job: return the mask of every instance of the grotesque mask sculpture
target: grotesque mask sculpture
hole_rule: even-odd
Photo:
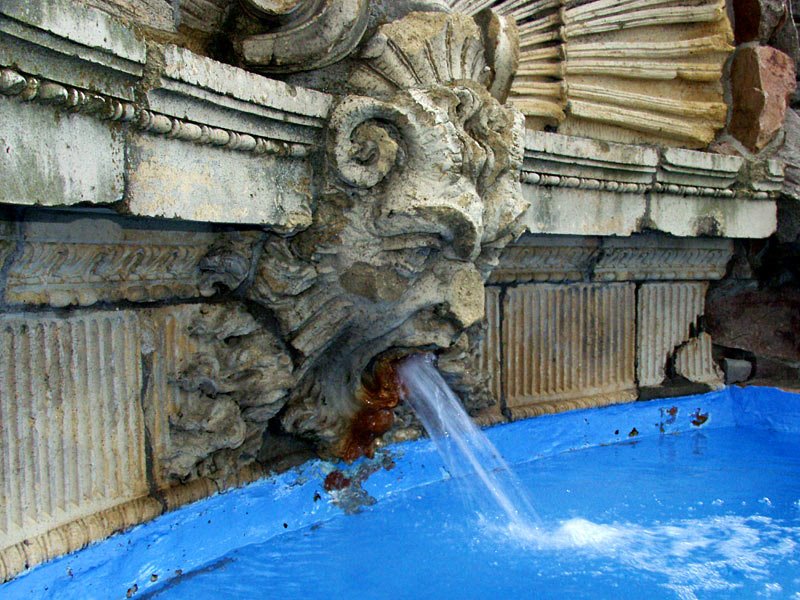
[[[374,438],[391,428],[395,395],[389,359],[421,349],[438,350],[449,348],[467,328],[482,320],[484,313],[484,283],[504,246],[521,232],[517,221],[527,206],[521,195],[519,172],[523,155],[524,120],[520,112],[503,105],[490,92],[501,79],[487,62],[487,34],[474,19],[454,13],[413,13],[381,27],[364,47],[349,74],[348,84],[353,93],[342,98],[331,114],[313,226],[291,237],[271,237],[260,252],[248,298],[270,309],[295,361],[297,382],[280,417],[286,431],[314,438],[332,453],[349,459],[371,451]],[[483,16],[498,32],[504,23],[492,15]],[[210,257],[209,264],[228,262]]]

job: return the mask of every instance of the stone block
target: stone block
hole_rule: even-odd
[[[522,218],[527,230],[531,233],[564,234],[597,236],[620,235],[625,236],[640,230],[642,221],[647,213],[647,203],[644,194],[630,194],[588,189],[575,189],[568,187],[538,187],[534,185],[523,185],[523,195],[530,203],[530,207]]]
[[[248,155],[210,146],[193,145],[170,139],[133,133],[130,138],[127,166],[127,208],[132,214],[211,222],[259,224],[281,232],[293,232],[311,224],[311,173],[308,161],[272,155]]]
[[[694,383],[704,384],[712,389],[721,389],[724,385],[722,372],[715,362],[712,355],[712,343],[711,336],[704,332],[690,339],[676,350],[674,358],[675,375],[685,378]]]
[[[688,283],[684,282],[672,283],[645,283],[639,288],[637,306],[637,379],[639,386],[646,387],[660,386],[666,379],[668,363],[673,362],[675,352],[693,337],[700,317],[704,313],[705,295],[708,286],[706,282]]]
[[[753,363],[747,360],[727,358],[723,358],[722,362],[722,366],[724,373],[724,384],[730,385],[747,381],[751,376],[753,372]]]
[[[796,75],[794,61],[787,55],[773,48],[763,47],[742,47],[736,51],[731,67],[732,115],[728,129],[730,133],[750,150],[756,152],[762,150],[775,136],[782,127],[786,110],[796,86]]]
[[[730,188],[735,182],[744,162],[741,157],[724,155],[708,152],[701,152],[677,148],[668,148],[663,151],[657,175],[657,181],[666,184],[672,184],[699,188],[720,189]]]
[[[616,403],[636,398],[634,374],[635,332],[635,293],[633,284],[580,284],[564,285],[542,284],[521,285],[507,290],[503,308],[503,363],[506,406],[515,418],[584,407]]]
[[[23,103],[0,96],[0,112],[4,116],[0,122],[0,203],[49,206],[69,205],[81,203],[100,204],[114,203],[122,199],[124,191],[124,139],[102,122],[85,116],[58,111],[49,106],[32,103]]]
[[[64,317],[49,314],[25,315],[0,315],[0,439],[3,454],[0,471],[0,554],[9,547],[72,521],[109,509],[147,494],[144,423],[140,400],[142,382],[139,320],[134,312],[102,312]],[[67,535],[49,548],[49,556],[70,549]]]
[[[619,183],[650,183],[659,159],[658,153],[650,147],[606,142],[545,132],[527,130],[526,133],[523,171],[546,175],[613,181]]]
[[[767,238],[775,231],[777,224],[777,212],[775,200],[755,200],[743,198],[723,198],[680,196],[665,194],[652,194],[649,203],[649,217],[652,228],[680,237],[709,236],[731,238]]]

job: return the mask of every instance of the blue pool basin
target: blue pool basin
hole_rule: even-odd
[[[800,598],[800,396],[772,388],[729,388],[704,395],[642,402],[542,417],[489,428],[485,431],[527,487],[540,518],[536,535],[520,535],[479,519],[465,500],[465,487],[450,479],[430,441],[423,440],[390,446],[373,460],[349,465],[312,461],[301,468],[195,503],[85,549],[35,568],[0,587],[0,598],[191,598],[195,600],[229,598],[645,598]],[[343,490],[325,491],[325,478],[338,469],[352,484]]]

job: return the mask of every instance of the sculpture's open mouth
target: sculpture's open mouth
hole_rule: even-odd
[[[433,349],[392,347],[373,358],[361,376],[361,384],[358,391],[358,398],[361,408],[351,421],[348,433],[340,448],[339,454],[344,460],[351,461],[363,455],[372,457],[376,439],[390,430],[394,422],[393,412],[403,399],[404,389],[398,374],[398,366],[407,357],[413,354],[430,351]]]

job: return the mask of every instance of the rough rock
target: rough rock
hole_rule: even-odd
[[[800,60],[800,47],[798,43],[798,35],[793,16],[796,11],[788,0],[734,0],[733,4],[735,16],[735,38],[738,45],[749,42],[758,42],[762,45],[768,45],[785,53],[791,57],[795,64]]]
[[[784,52],[792,58],[797,68],[800,61],[800,33],[797,28],[793,15],[794,11],[790,4],[787,8],[787,17],[783,24],[779,26],[777,30],[769,41],[769,45]]]
[[[800,114],[792,109],[787,110],[784,126],[785,136],[783,146],[778,154],[778,158],[784,161],[785,165],[785,176],[782,193],[796,200],[800,201]]]
[[[714,389],[720,388],[723,384],[723,373],[713,360],[711,336],[707,332],[702,332],[693,337],[683,344],[675,351],[674,358],[675,374],[692,382],[706,385]]]
[[[789,7],[786,0],[734,0],[733,4],[735,19],[734,27],[735,39],[738,44],[755,41],[766,43],[781,26],[791,19]]]
[[[791,57],[771,47],[745,47],[737,50],[731,67],[731,82],[733,101],[732,116],[728,131],[751,151],[760,151],[772,140],[782,127],[788,103],[795,89],[795,67]]]
[[[775,235],[779,243],[793,244],[795,247],[800,244],[800,199],[784,196],[778,200],[778,221],[779,225]],[[796,248],[794,254],[798,254]]]
[[[730,295],[709,295],[706,312],[707,328],[715,343],[726,347],[747,350],[756,355],[797,362],[800,360],[800,291],[788,289],[777,290],[771,289],[745,291]]]
[[[740,383],[748,380],[753,372],[753,365],[750,361],[740,359],[724,358],[722,362],[726,385],[730,385],[736,383]]]

